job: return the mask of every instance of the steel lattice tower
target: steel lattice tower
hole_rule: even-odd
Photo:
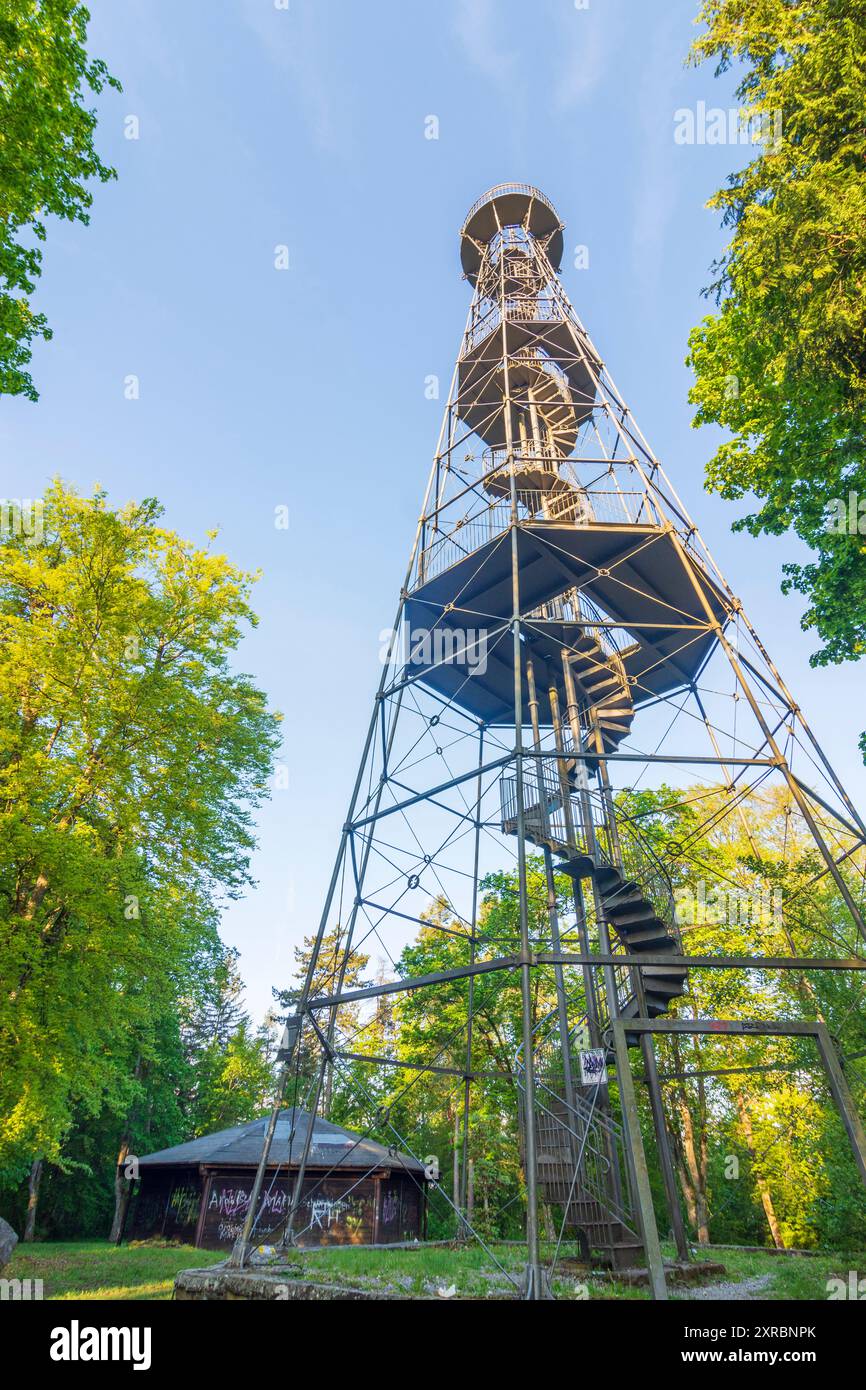
[[[284,1037],[284,1064],[271,1133],[302,1034],[321,1057],[311,1107],[321,1106],[328,1071],[353,1053],[340,1027],[340,1006],[410,990],[435,991],[458,977],[470,981],[467,1033],[412,1068],[451,1077],[462,1093],[463,1157],[454,1203],[466,1209],[466,1158],[473,1090],[473,990],[480,975],[520,979],[522,1023],[512,1067],[523,1128],[529,1297],[544,1295],[537,1215],[539,1196],[558,1204],[585,1249],[603,1252],[615,1267],[645,1249],[657,1297],[665,1288],[629,1069],[629,1048],[641,1051],[672,1222],[680,1253],[686,1255],[652,1039],[654,1029],[723,1030],[726,1022],[672,1021],[676,1002],[688,993],[690,962],[671,894],[670,866],[688,847],[671,845],[667,862],[618,805],[618,794],[661,768],[700,787],[724,786],[729,816],[740,816],[750,797],[773,781],[784,789],[788,812],[810,837],[861,939],[866,929],[848,872],[866,841],[866,827],[623,400],[559,281],[564,229],[550,201],[530,185],[505,184],[491,190],[472,207],[461,233],[461,260],[473,297],[366,739],[304,989]],[[438,929],[463,938],[466,963],[449,971],[346,991],[343,977],[354,954],[373,941],[394,960],[434,897],[447,906],[449,922]],[[507,954],[481,930],[479,885],[486,873],[507,868],[516,874],[520,938]],[[822,1035],[822,1054],[865,1179],[866,1142],[833,1052]],[[612,1114],[604,1085],[587,1085],[579,1064],[587,1049],[602,1049],[623,1101],[621,1121]],[[342,962],[329,995],[312,997],[317,951],[339,922]],[[541,855],[547,892],[541,924],[528,899],[527,846]],[[532,995],[540,971],[555,1005],[540,1023],[533,1021]],[[303,1155],[287,1237],[294,1240],[305,1169]],[[268,1155],[268,1137],[245,1233],[249,1238]],[[567,912],[553,880],[564,873],[572,886]],[[792,953],[771,968],[804,967]],[[724,956],[727,967],[753,968],[748,960]],[[376,1058],[370,1065],[405,1067],[398,1059]],[[841,961],[824,959],[812,968],[838,968]],[[754,1030],[779,1032],[771,1019]]]

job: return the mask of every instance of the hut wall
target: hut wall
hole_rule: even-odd
[[[306,1177],[300,1210],[294,1226],[301,1245],[323,1245],[389,1243],[423,1237],[424,1198],[418,1183],[407,1173],[327,1176],[310,1169]],[[129,1239],[168,1238],[212,1249],[230,1250],[243,1228],[255,1174],[251,1168],[206,1170],[202,1178],[196,1168],[143,1169],[141,1186],[127,1234]],[[282,1231],[295,1179],[284,1170],[266,1174],[256,1230],[256,1239],[264,1243]]]
[[[127,1237],[131,1239],[149,1239],[159,1237],[195,1244],[195,1240],[202,1193],[201,1181],[197,1169],[185,1168],[144,1170]]]
[[[394,1243],[423,1237],[424,1198],[419,1182],[407,1173],[393,1173],[382,1178],[380,1186],[380,1214],[377,1243]]]
[[[302,1244],[371,1244],[375,1238],[378,1180],[372,1176],[357,1178],[351,1175],[323,1178],[314,1171],[307,1173],[295,1229]],[[216,1170],[209,1174],[205,1187],[203,1217],[199,1242],[203,1247],[217,1249],[230,1247],[241,1231],[248,1206],[254,1175],[248,1170]],[[286,1218],[295,1176],[282,1170],[276,1177],[268,1172],[264,1183],[256,1231],[257,1238],[264,1242],[281,1228]]]

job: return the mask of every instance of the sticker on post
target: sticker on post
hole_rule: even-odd
[[[581,1084],[586,1086],[607,1085],[607,1075],[604,1049],[594,1049],[582,1050],[580,1054]]]

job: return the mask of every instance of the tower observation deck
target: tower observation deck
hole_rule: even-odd
[[[407,616],[414,628],[448,627],[458,631],[477,626],[478,614],[506,625],[512,613],[510,532],[517,528],[521,605],[530,615],[524,637],[541,662],[558,664],[560,650],[586,636],[585,614],[603,614],[593,632],[618,684],[616,702],[629,708],[687,685],[707,660],[726,601],[688,536],[678,545],[657,484],[657,467],[607,376],[600,356],[565,295],[558,277],[563,248],[563,226],[550,200],[529,185],[504,184],[492,189],[472,207],[461,232],[461,263],[475,291],[459,356],[445,444],[438,461],[434,507],[428,510]],[[490,647],[487,673],[468,682],[458,666],[431,663],[427,678],[440,692],[489,723],[514,721],[514,671],[507,640]],[[545,692],[540,699],[546,717],[550,706]]]

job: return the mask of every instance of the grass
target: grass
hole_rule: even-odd
[[[462,1250],[420,1247],[403,1251],[383,1251],[352,1247],[311,1250],[295,1256],[295,1275],[311,1280],[388,1288],[411,1295],[434,1294],[455,1285],[459,1292],[471,1296],[507,1296],[512,1290],[508,1275],[520,1282],[525,1258],[521,1246],[494,1245],[491,1252],[504,1268],[498,1271],[488,1255],[477,1246]],[[753,1296],[759,1299],[804,1300],[827,1300],[827,1281],[832,1277],[848,1278],[848,1270],[866,1270],[866,1254],[823,1254],[814,1256],[776,1255],[767,1252],[711,1248],[697,1257],[724,1266],[725,1274],[708,1277],[703,1283],[738,1282],[769,1275],[767,1286]],[[598,1273],[554,1276],[554,1293],[560,1298],[617,1300],[648,1299],[648,1289],[628,1285]],[[690,1299],[692,1289],[671,1287],[672,1297]],[[575,1256],[575,1248],[563,1246],[561,1257]],[[675,1251],[672,1246],[664,1246],[665,1258],[673,1260]],[[542,1257],[549,1263],[554,1249],[545,1247]]]
[[[453,1288],[468,1297],[503,1298],[512,1294],[523,1273],[524,1251],[519,1245],[498,1244],[490,1248],[495,1261],[477,1245],[460,1249],[432,1246],[390,1251],[356,1247],[338,1247],[296,1252],[291,1271],[297,1277],[317,1282],[339,1283],[411,1296],[435,1296]],[[223,1260],[223,1253],[155,1242],[139,1242],[119,1247],[95,1241],[60,1243],[38,1243],[19,1246],[9,1266],[3,1272],[4,1278],[43,1279],[45,1299],[147,1300],[171,1298],[174,1276],[183,1269],[211,1266]],[[763,1252],[709,1248],[704,1257],[725,1266],[726,1274],[717,1280],[736,1282],[768,1274],[769,1282],[755,1298],[798,1301],[827,1299],[827,1280],[837,1276],[847,1282],[849,1270],[866,1270],[866,1254],[823,1254],[812,1257],[778,1256]],[[647,1299],[647,1290],[624,1285],[597,1273],[570,1276],[561,1272],[554,1279],[554,1294],[563,1299]],[[673,1297],[690,1298],[691,1290],[672,1290]],[[561,1257],[575,1255],[574,1247],[563,1246]],[[546,1261],[552,1257],[552,1247],[543,1250]],[[665,1256],[672,1258],[673,1248],[665,1248]]]
[[[114,1300],[163,1300],[172,1298],[174,1276],[183,1269],[214,1264],[223,1258],[222,1253],[202,1250],[189,1246],[139,1242],[119,1247],[99,1241],[41,1242],[20,1245],[3,1273],[3,1278],[42,1279],[45,1298],[51,1300],[75,1299]]]
[[[842,1278],[847,1285],[849,1272],[853,1270],[866,1271],[866,1252],[838,1253],[823,1253],[807,1256],[785,1255],[772,1255],[768,1253],[710,1248],[708,1258],[724,1263],[731,1278],[739,1280],[767,1274],[771,1276],[770,1285],[758,1296],[763,1299],[798,1301],[816,1300],[825,1301],[828,1296],[827,1282],[832,1278]]]

